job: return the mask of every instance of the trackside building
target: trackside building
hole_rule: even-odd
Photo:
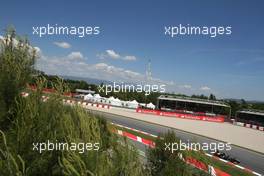
[[[264,124],[264,111],[260,110],[250,109],[242,109],[244,110],[237,111],[236,114],[236,121],[244,126],[252,128],[262,128],[263,130]]]
[[[158,110],[169,112],[174,112],[190,114],[199,115],[203,115],[212,117],[216,117],[220,115],[229,118],[231,113],[231,109],[230,105],[222,101],[209,100],[205,99],[193,98],[188,97],[174,96],[162,95],[158,97],[157,102],[157,106],[156,106]]]

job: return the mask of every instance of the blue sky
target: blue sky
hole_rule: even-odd
[[[49,0],[41,2],[33,1],[15,1],[9,0],[1,3],[0,12],[0,30],[11,24],[15,26],[17,33],[28,36],[33,46],[38,47],[41,51],[38,63],[39,68],[51,74],[62,74],[105,79],[115,81],[136,81],[144,79],[148,59],[151,59],[151,66],[153,79],[159,82],[168,84],[169,91],[190,94],[205,94],[214,93],[217,97],[232,98],[244,98],[250,100],[264,100],[264,36],[263,32],[264,24],[264,0],[248,0],[232,1],[228,0],[218,1],[206,0],[198,1],[194,0],[184,1],[169,0],[161,1],[141,0],[127,1],[121,0],[111,1],[53,1]],[[176,26],[180,24],[196,26],[232,26],[232,34],[213,38],[206,36],[182,36],[171,38],[164,34],[164,26]],[[59,35],[39,37],[33,34],[32,26],[45,26],[48,24],[66,26],[100,26],[100,34],[81,38],[74,36]],[[56,44],[68,43],[70,47],[60,47]]]

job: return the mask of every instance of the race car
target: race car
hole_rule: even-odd
[[[234,164],[238,164],[241,162],[239,160],[235,158],[230,156],[231,155],[228,155],[223,152],[221,152],[217,150],[213,155],[219,158],[229,161]]]

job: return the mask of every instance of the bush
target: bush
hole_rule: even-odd
[[[182,158],[186,158],[186,156],[189,156],[188,151],[184,151],[176,150],[172,153],[170,150],[166,149],[166,145],[176,143],[180,144],[179,143],[179,138],[177,138],[174,132],[170,131],[167,132],[167,133],[159,135],[159,136],[155,141],[156,145],[155,148],[150,148],[148,151],[148,167],[152,176],[161,176],[165,175],[170,176],[178,175],[176,176],[193,176],[193,175],[197,176],[208,175],[202,171],[198,170],[191,166],[186,164],[179,156],[182,156]]]
[[[16,37],[15,30],[11,28],[9,28],[5,37],[4,41],[0,41],[0,101],[0,129],[8,129],[12,121],[15,116],[13,109],[15,104],[15,99],[25,87],[27,82],[30,78],[32,71],[33,73],[33,68],[35,60],[35,52],[29,45],[28,40]]]
[[[137,152],[133,148],[129,148],[127,143],[123,141],[124,145],[120,145],[117,140],[116,136],[112,135],[108,129],[105,121],[88,113],[80,107],[64,105],[62,99],[63,91],[67,90],[67,86],[59,79],[56,83],[52,85],[57,92],[49,95],[49,99],[43,103],[42,94],[42,89],[46,87],[47,83],[46,79],[38,79],[37,84],[37,90],[29,93],[31,94],[26,98],[20,96],[21,91],[25,90],[27,82],[33,74],[34,54],[25,42],[20,48],[20,44],[16,46],[9,42],[14,40],[15,36],[14,31],[11,35],[7,35],[7,40],[2,44],[0,59],[0,106],[1,107],[0,116],[0,175],[8,176],[19,175],[44,175],[107,175],[130,175],[135,176],[144,175],[144,170],[139,160]],[[83,143],[100,143],[100,149],[81,152],[78,150],[55,150],[49,151],[47,150],[40,152],[33,149],[33,143],[49,142],[56,143],[65,143],[69,144],[74,143],[78,144]]]

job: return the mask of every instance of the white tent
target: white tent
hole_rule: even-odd
[[[100,98],[102,97],[98,94],[96,94],[95,93],[94,98]]]
[[[136,100],[132,100],[134,101],[128,101],[127,104],[128,108],[137,108],[139,104]]]
[[[117,98],[115,99],[113,99],[110,103],[111,105],[116,106],[122,106],[122,102]]]
[[[96,102],[100,102],[102,98],[99,94],[95,94],[94,97],[94,101]]]
[[[110,101],[114,100],[116,99],[112,96],[107,99]]]
[[[106,103],[111,104],[112,101],[116,99],[112,96],[106,99]]]
[[[94,98],[93,95],[89,94],[88,94],[84,96],[84,100],[92,100]]]
[[[122,101],[118,98],[114,98],[116,99],[114,101],[120,102]]]
[[[110,104],[112,100],[113,101],[116,99],[113,97],[111,97],[107,99],[109,102]]]
[[[150,103],[147,104],[147,108],[155,109],[155,105],[150,102]]]

